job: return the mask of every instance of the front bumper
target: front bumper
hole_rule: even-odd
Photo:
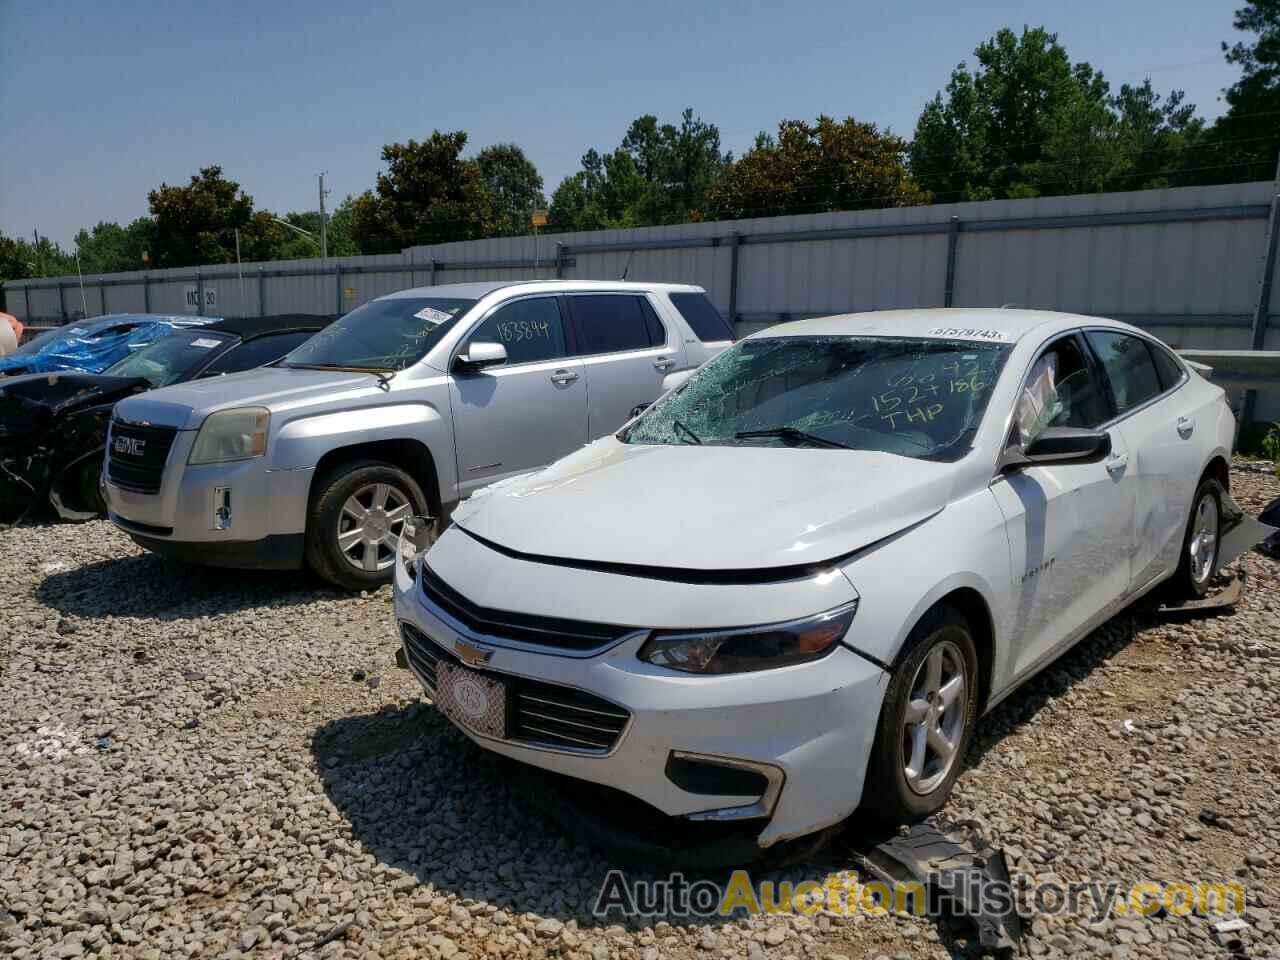
[[[230,463],[192,466],[186,463],[196,431],[178,431],[164,465],[158,492],[151,494],[128,489],[105,477],[105,491],[110,519],[143,547],[161,554],[200,563],[249,568],[286,569],[301,566],[306,511],[314,469],[272,471],[264,458]],[[230,489],[231,524],[219,530],[214,523],[215,489]]]
[[[495,739],[458,727],[481,747],[540,768],[619,789],[670,816],[697,819],[768,818],[756,841],[763,848],[843,821],[858,805],[888,675],[844,646],[819,661],[764,672],[717,676],[691,676],[644,663],[636,656],[645,636],[632,636],[592,656],[567,655],[503,645],[498,639],[473,635],[433,604],[397,564],[394,610],[401,625],[417,630],[448,659],[460,642],[492,653],[480,671],[518,686],[532,682],[587,692],[625,710],[629,719],[608,752],[578,751],[507,738]],[[666,774],[673,754],[735,762],[779,775],[763,795],[693,793],[679,786]],[[609,574],[592,574],[625,582],[638,610],[644,610],[646,580]],[[430,694],[431,688],[420,659],[406,642],[406,656]],[[750,591],[759,587],[713,586],[694,589]],[[524,562],[503,558],[494,565]],[[503,570],[490,572],[501,583]]]

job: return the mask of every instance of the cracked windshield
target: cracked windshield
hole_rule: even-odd
[[[279,366],[304,369],[347,368],[392,371],[402,370],[420,360],[476,301],[456,298],[409,298],[405,297],[371,301],[347,314],[286,356]]]
[[[858,337],[787,337],[744,340],[706,365],[682,387],[649,410],[620,437],[627,443],[801,446],[879,451],[922,459],[953,460],[965,455],[1010,348],[1006,345],[924,338]]]

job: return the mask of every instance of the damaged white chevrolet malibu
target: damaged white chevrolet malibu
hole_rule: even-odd
[[[1117,610],[1156,587],[1203,596],[1219,563],[1220,534],[1236,512],[1226,491],[1234,421],[1223,394],[1148,334],[1129,325],[1090,317],[1016,310],[919,310],[839,316],[774,326],[734,345],[619,431],[535,473],[493,485],[462,504],[434,546],[402,539],[394,599],[406,657],[440,710],[481,747],[598,786],[671,822],[734,821],[760,850],[838,824],[856,811],[883,822],[916,819],[941,807],[952,788],[978,716]]]

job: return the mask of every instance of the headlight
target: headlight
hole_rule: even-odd
[[[194,465],[227,462],[250,459],[262,456],[266,451],[270,414],[267,409],[259,407],[249,407],[213,413],[206,418],[200,428],[188,462]]]
[[[423,516],[413,516],[404,521],[398,542],[398,552],[399,560],[410,579],[416,579],[418,562],[435,541],[437,537],[437,528],[434,518]]]
[[[764,670],[820,658],[829,653],[847,632],[852,622],[857,605],[855,601],[813,617],[783,623],[719,630],[654,633],[638,653],[641,659],[660,666],[691,673],[722,674]]]

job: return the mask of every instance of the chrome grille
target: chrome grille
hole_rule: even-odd
[[[619,626],[487,609],[472,602],[447,584],[424,563],[421,570],[421,588],[426,600],[474,634],[556,648],[589,651],[609,645],[638,629],[631,626]]]
[[[155,494],[159,492],[165,464],[176,435],[174,428],[143,426],[112,421],[108,448],[107,475],[111,482],[122,488],[145,494]]]
[[[557,684],[493,672],[491,675],[502,680],[508,689],[508,739],[530,745],[571,751],[603,754],[611,751],[620,739],[630,720],[630,713],[624,708],[588,692]],[[411,624],[402,621],[400,628],[407,659],[421,678],[429,693],[435,697],[436,665],[442,659],[465,666],[454,655],[431,640]]]

